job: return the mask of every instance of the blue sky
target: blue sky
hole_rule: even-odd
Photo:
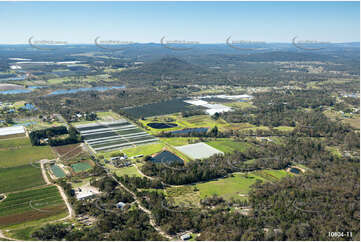
[[[235,40],[275,42],[290,42],[293,37],[297,35],[299,40],[308,40],[338,42],[348,42],[359,41],[360,31],[360,7],[359,2],[0,2],[0,43],[26,43],[29,36],[34,36],[34,40],[49,40],[66,41],[70,43],[93,43],[95,37],[100,36],[102,40],[110,40],[129,41],[145,43],[150,42],[158,43],[164,35],[168,40],[177,40],[198,41],[202,43],[224,43],[226,38],[230,36]]]

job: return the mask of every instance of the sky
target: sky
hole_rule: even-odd
[[[68,43],[94,43],[94,39],[99,36],[101,40],[128,41],[143,43],[159,43],[162,37],[170,41],[174,40],[195,41],[202,43],[225,43],[226,39],[231,36],[233,41],[291,42],[293,37],[298,36],[298,40],[312,41],[343,42],[360,42],[360,2],[354,2],[0,2],[0,44],[25,44],[32,35],[34,40],[66,41]]]

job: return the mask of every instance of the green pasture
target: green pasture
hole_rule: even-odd
[[[34,164],[32,165],[27,165],[15,167],[5,168],[0,168],[0,194],[3,193],[12,192],[27,189],[45,184],[44,182],[39,164]]]
[[[24,138],[8,139],[4,140],[0,140],[0,168],[4,168],[25,165],[43,159],[54,159],[55,155],[54,154],[49,146],[32,146],[30,142],[29,138],[25,137]]]
[[[213,141],[207,141],[206,143],[211,146],[225,153],[231,153],[235,151],[243,152],[245,151],[252,146],[250,143],[245,142],[241,142],[230,139],[217,139]]]

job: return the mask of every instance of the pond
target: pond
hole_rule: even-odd
[[[64,178],[66,175],[64,171],[58,166],[54,164],[55,165],[51,165],[51,169],[54,175],[58,178]]]
[[[292,167],[290,170],[290,172],[294,173],[295,174],[299,174],[301,171],[297,168]]]
[[[122,89],[126,87],[124,86],[108,86],[110,87],[103,86],[99,86],[101,87],[96,87],[82,88],[66,89],[62,89],[54,91],[47,95],[53,95],[68,94],[72,94],[80,92],[93,91],[101,91],[101,92],[113,89]]]
[[[20,94],[29,93],[33,91],[35,90],[33,89],[44,88],[43,86],[29,86],[28,88],[22,89],[18,89],[8,90],[0,91],[0,94]]]
[[[148,126],[155,129],[163,129],[177,127],[178,125],[174,123],[148,123],[147,126]]]
[[[171,152],[167,151],[162,151],[151,159],[152,162],[157,163],[175,163],[182,164],[184,163],[183,160],[176,155]]]
[[[170,133],[175,134],[182,134],[197,133],[206,133],[208,130],[208,128],[190,128],[186,129],[180,130],[170,132]]]

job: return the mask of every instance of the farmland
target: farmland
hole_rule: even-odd
[[[136,147],[137,145],[155,142],[159,140],[150,135],[134,125],[125,120],[119,120],[112,122],[101,122],[93,124],[81,125],[75,127],[79,130],[85,141],[95,152],[102,151],[118,149],[122,149],[128,147]]]
[[[162,143],[153,143],[151,144],[147,144],[130,148],[124,149],[123,152],[129,157],[140,155],[147,156],[147,155],[151,155],[162,150],[165,145]]]
[[[16,167],[4,168],[0,168],[0,194],[3,193],[12,192],[30,188],[38,186],[45,184],[42,177],[40,166],[39,164],[35,164],[31,165],[25,165]]]
[[[64,212],[65,206],[56,186],[48,186],[44,188],[39,188],[20,192],[8,194],[7,198],[2,202],[0,204],[0,227],[8,226],[42,218],[48,217]]]
[[[123,109],[122,112],[123,112],[135,119],[138,119],[144,117],[149,117],[159,115],[163,115],[180,112],[189,110],[191,109],[191,105],[187,103],[186,103],[181,99],[172,99],[172,100],[155,103],[149,104],[144,104],[146,105],[131,108]]]
[[[17,138],[6,140],[0,140],[0,168],[4,168],[24,165],[43,159],[52,159],[55,157],[51,149],[47,146],[32,146],[28,138],[27,137],[23,138]]]

